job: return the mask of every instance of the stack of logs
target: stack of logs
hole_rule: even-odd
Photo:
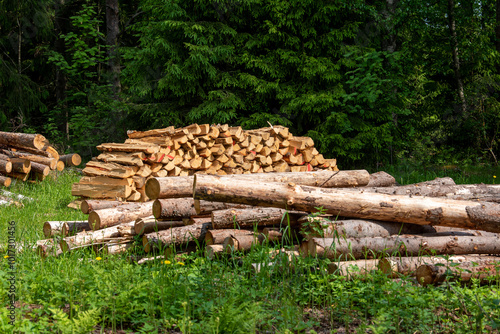
[[[196,173],[225,175],[230,174],[243,174],[267,172],[303,172],[321,169],[330,170],[338,170],[335,159],[326,159],[317,151],[311,138],[293,136],[286,127],[278,126],[253,130],[244,130],[240,127],[231,127],[227,125],[192,124],[186,127],[177,129],[171,127],[146,131],[128,131],[128,139],[123,143],[103,143],[96,148],[103,152],[83,169],[84,177],[72,186],[72,194],[83,199],[114,199],[131,202],[145,202],[151,199],[145,190],[145,181],[151,177],[185,176],[192,175]]]
[[[297,255],[325,257],[332,261],[329,266],[330,272],[349,276],[378,268],[391,275],[416,275],[420,283],[429,284],[443,280],[451,268],[463,280],[478,277],[482,279],[499,274],[499,258],[492,256],[500,253],[500,203],[500,185],[456,185],[449,177],[407,186],[396,186],[383,183],[373,186],[376,175],[360,170],[356,171],[325,171],[298,173],[264,173],[248,175],[200,175],[149,179],[145,186],[148,195],[156,200],[143,203],[124,203],[117,201],[89,200],[82,202],[81,211],[89,214],[87,222],[45,222],[44,233],[49,239],[38,241],[38,250],[44,256],[90,246],[110,254],[123,252],[134,246],[134,237],[142,236],[142,247],[146,253],[163,253],[163,258],[182,251],[191,251],[204,244],[207,256],[211,258],[235,252],[245,252],[261,243],[276,243],[295,247],[295,251],[286,251],[287,265],[293,265],[293,257]],[[255,269],[277,266],[277,261],[264,264],[255,264]],[[454,255],[447,259],[435,255]],[[60,234],[62,239],[50,238]],[[454,262],[453,266],[441,266]]]
[[[31,134],[7,132],[0,132],[0,186],[9,187],[13,178],[24,181],[31,180],[37,181],[42,180],[56,171],[62,171],[66,165],[71,166],[78,166],[81,162],[81,157],[77,154],[73,154],[60,156],[56,149],[52,147],[45,137],[39,134]]]

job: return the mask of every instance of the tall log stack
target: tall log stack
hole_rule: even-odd
[[[302,172],[318,170],[338,171],[335,159],[326,159],[317,151],[311,138],[293,136],[286,127],[278,126],[245,131],[240,127],[232,127],[225,125],[192,124],[183,128],[176,129],[171,127],[146,131],[128,131],[128,139],[123,143],[105,143],[96,147],[102,152],[82,170],[86,176],[72,186],[72,194],[83,198],[104,199],[118,199],[122,201],[143,202],[150,200],[145,186],[146,180],[155,177],[186,176],[196,174],[215,174],[220,175],[277,172]]]
[[[43,180],[56,170],[61,171],[65,168],[65,164],[71,166],[75,166],[81,163],[81,159],[78,154],[73,154],[65,156],[60,156],[56,149],[53,148],[45,137],[39,134],[31,134],[7,132],[0,132],[0,185],[7,187],[11,184],[12,178],[18,179],[23,181],[32,180]]]

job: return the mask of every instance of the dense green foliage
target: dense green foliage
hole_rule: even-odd
[[[40,132],[59,145],[60,149],[91,156],[97,143],[123,140],[127,129],[145,129],[198,122],[239,124],[248,129],[277,123],[289,126],[296,135],[311,135],[324,155],[338,158],[341,167],[361,166],[373,168],[405,158],[417,163],[496,162],[500,124],[499,78],[500,70],[500,43],[494,32],[500,25],[496,20],[496,1],[447,2],[430,2],[419,0],[336,1],[234,0],[200,1],[160,0],[120,1],[118,50],[121,73],[110,73],[107,33],[112,22],[106,15],[107,4],[119,0],[45,0],[16,2],[0,0],[0,94],[0,129]],[[119,74],[120,87],[109,78]]]
[[[16,254],[16,320],[14,326],[10,326],[7,312],[10,270],[4,251],[0,251],[0,301],[4,307],[0,308],[0,333],[7,333],[172,333],[315,333],[345,332],[353,333],[499,333],[500,281],[497,276],[486,286],[476,281],[464,286],[451,281],[439,286],[421,287],[410,276],[393,280],[380,273],[373,273],[362,279],[347,280],[341,276],[326,273],[328,260],[312,258],[296,258],[293,271],[286,266],[278,270],[265,266],[261,272],[254,273],[251,263],[271,262],[268,251],[282,247],[278,244],[259,246],[240,258],[236,256],[209,261],[200,251],[180,258],[170,258],[139,265],[128,260],[132,257],[145,255],[139,246],[122,255],[95,254],[91,249],[81,249],[56,257],[40,258],[36,253],[28,250]],[[65,207],[72,199],[70,192],[71,184],[79,179],[79,175],[66,171],[55,180],[47,180],[39,184],[18,183],[9,190],[31,197],[34,201],[23,201],[24,207],[3,207],[0,211],[0,231],[7,231],[8,221],[15,221],[16,240],[27,247],[43,237],[42,227],[45,220],[80,220],[85,217],[81,212]],[[463,171],[441,172],[410,168],[404,171],[393,171],[401,183],[424,181],[439,176],[452,176],[455,180],[468,183],[493,181],[491,172],[499,174],[498,168],[487,173],[480,169]]]

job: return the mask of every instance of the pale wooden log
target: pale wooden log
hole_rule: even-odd
[[[90,176],[104,176],[118,178],[127,178],[131,177],[135,174],[136,170],[133,168],[113,163],[105,163],[94,161],[89,161],[83,171],[84,174]]]
[[[56,235],[60,235],[67,236],[71,232],[76,232],[81,231],[85,229],[90,230],[89,226],[88,221],[45,221],[43,227],[43,231],[45,238],[49,238]]]
[[[383,171],[382,171],[370,174],[370,180],[367,185],[367,187],[382,187],[393,186],[397,183],[396,182],[395,178],[389,174]]]
[[[124,253],[133,248],[135,242],[131,241],[125,241],[127,242],[122,241],[121,243],[108,243],[102,246],[100,251],[101,251],[106,254],[111,255],[116,254],[120,254]]]
[[[213,229],[248,228],[256,226],[272,226],[281,225],[285,226],[298,224],[298,219],[307,214],[304,212],[290,212],[286,210],[275,208],[261,208],[257,207],[255,208],[239,209],[233,208],[229,209],[212,211],[211,216]]]
[[[436,230],[435,234],[444,236],[448,235],[453,236],[461,236],[459,235],[468,236],[496,236],[499,234],[497,233],[489,232],[478,230],[467,229],[442,226],[436,226],[432,227]]]
[[[12,171],[12,162],[5,160],[0,160],[0,173],[11,173]]]
[[[82,160],[80,155],[76,153],[71,153],[73,154],[69,154],[60,156],[59,160],[63,162],[67,166],[78,166],[81,164]]]
[[[438,255],[445,254],[455,255],[474,254],[500,254],[500,237],[478,237],[462,236],[440,237],[400,236],[388,236],[390,237],[344,238],[313,238],[309,240],[308,249],[309,255],[313,256],[326,257],[332,259],[342,258],[343,259],[358,259],[380,255],[392,254],[398,254],[402,256],[414,256],[426,254],[434,254]]]
[[[445,281],[454,281],[467,282],[474,278],[482,282],[487,281],[487,279],[500,275],[500,259],[496,259],[496,260],[478,264],[475,262],[463,262],[457,265],[448,265],[444,266],[440,265],[436,265],[424,264],[418,267],[416,271],[416,278],[419,283],[424,286],[441,283]]]
[[[95,230],[116,225],[127,222],[134,221],[138,218],[150,216],[153,204],[152,200],[151,202],[134,203],[130,203],[112,208],[97,210],[90,212],[88,219],[90,226]]]
[[[223,248],[226,253],[231,253],[235,251],[248,251],[252,249],[256,245],[260,244],[262,241],[262,236],[246,235],[231,235],[224,240],[223,244]]]
[[[44,147],[45,152],[47,152],[51,158],[55,159],[57,161],[59,160],[60,156],[56,149],[50,146],[46,146],[48,147]]]
[[[38,240],[35,245],[37,254],[41,256],[42,258],[46,258],[48,256],[58,256],[63,253],[62,252],[60,245],[56,243],[54,239],[48,239],[44,240]]]
[[[10,177],[8,177],[0,175],[0,185],[1,185],[5,187],[9,187],[11,185],[12,181]]]
[[[261,173],[249,175],[228,175],[223,177],[229,179],[236,178],[250,182],[260,181],[263,182],[272,182],[291,183],[303,185],[316,186],[328,188],[333,187],[348,187],[363,186],[368,183],[370,175],[366,170],[355,170],[351,171],[346,171],[334,172],[324,171],[300,173]],[[151,199],[164,198],[175,198],[192,196],[194,176],[187,177],[178,177],[152,178],[147,181],[146,186],[146,193]]]
[[[31,170],[31,162],[28,160],[20,158],[10,158],[10,162],[12,163],[12,171],[14,172],[28,174]]]
[[[184,226],[186,224],[181,220],[176,221],[168,220],[158,220],[152,216],[140,218],[135,221],[134,230],[136,235],[146,234],[164,230],[174,227]]]
[[[122,198],[127,198],[131,195],[133,188],[127,185],[100,184],[91,184],[73,183],[71,192],[73,196],[80,196],[94,198],[113,198],[117,197]]]
[[[205,237],[206,231],[210,228],[210,224],[197,224],[193,225],[190,225],[178,227],[173,227],[167,230],[145,234],[142,240],[144,249],[147,253],[154,249],[160,249],[164,247],[170,247],[172,246],[177,247],[188,244],[192,242],[202,242]]]
[[[206,245],[205,248],[205,256],[209,259],[213,259],[215,258],[219,255],[224,254],[224,249],[222,244],[214,244],[212,245]]]
[[[403,275],[415,276],[415,273],[418,267],[424,264],[436,265],[437,264],[445,264],[469,262],[481,263],[485,263],[493,261],[500,261],[500,257],[496,256],[476,255],[455,255],[453,256],[429,256],[407,257],[387,257],[379,260],[378,267],[381,271],[391,277],[396,277]]]
[[[60,161],[57,161],[56,167],[57,171],[63,171],[65,167],[65,166],[64,162],[59,160]]]
[[[121,236],[119,231],[117,225],[109,227],[98,230],[81,232],[73,236],[66,237],[60,240],[60,244],[61,248],[64,252],[73,250],[77,248],[91,246],[89,245],[95,244],[104,243],[112,239],[117,238]],[[127,224],[133,226],[134,222],[128,222],[122,224]]]
[[[40,150],[44,148],[48,143],[45,137],[39,134],[31,134],[8,132],[0,132],[0,146],[15,147],[28,147]]]
[[[393,195],[400,195],[434,197],[439,197],[456,200],[479,201],[493,202],[500,203],[500,185],[488,185],[484,184],[472,185],[437,185],[421,183],[419,184],[400,186],[374,187],[364,187],[355,189],[355,191],[362,192],[369,192]]]
[[[314,217],[306,216],[299,219],[299,224],[303,226],[303,233],[307,238],[318,237],[330,238],[341,237],[351,238],[374,237],[384,237],[392,235],[407,234],[437,233],[432,226],[406,223],[388,222],[383,222],[379,221],[354,219],[350,220],[347,219],[335,220],[336,217],[330,217],[330,219],[323,217]]]
[[[96,200],[88,199],[82,201],[80,206],[82,213],[87,214],[88,214],[93,211],[103,209],[116,207],[121,205],[125,203],[120,201],[106,200]]]
[[[175,130],[173,126],[168,126],[170,127],[160,129],[156,129],[145,131],[128,130],[127,133],[128,138],[135,139],[144,138],[144,137],[165,136],[169,136],[174,134]]]
[[[363,260],[347,261],[340,261],[332,262],[328,264],[328,273],[338,275],[350,277],[350,278],[368,274],[374,270],[378,270],[379,259],[361,259]]]
[[[49,166],[50,170],[55,170],[57,166],[57,160],[53,158],[47,157],[45,156],[35,155],[31,153],[15,152],[9,151],[5,151],[3,152],[7,152],[10,157],[14,158],[19,158],[27,160]]]
[[[147,154],[151,154],[159,152],[160,148],[159,145],[153,144],[129,144],[123,143],[125,144],[117,143],[104,143],[95,147],[101,151],[110,151],[133,152],[143,152]]]
[[[215,230],[210,230],[206,232],[205,239],[205,245],[223,244],[225,239],[228,237],[235,235],[254,235],[254,232],[251,230],[229,229],[224,229],[220,230],[214,229]]]
[[[144,165],[143,160],[137,157],[130,154],[114,154],[117,152],[110,152],[108,153],[102,153],[96,158],[99,160],[108,163],[118,163],[118,164],[138,166],[140,167]]]
[[[374,193],[360,193],[353,191],[330,189],[288,184],[254,182],[250,183],[234,179],[229,181],[217,176],[203,175],[195,175],[194,188],[194,195],[195,199],[254,205],[278,207],[310,212],[315,211],[317,207],[323,207],[325,213],[347,217],[368,219],[425,225],[438,225],[483,230],[491,232],[500,232],[500,205],[495,203],[451,200],[439,198],[418,198],[400,195],[389,195]]]

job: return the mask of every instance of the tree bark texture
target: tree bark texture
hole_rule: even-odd
[[[326,257],[330,259],[335,259],[339,258],[348,260],[364,258],[390,254],[392,255],[397,254],[401,256],[417,256],[427,254],[433,254],[440,255],[444,254],[453,255],[476,254],[500,254],[500,237],[475,237],[465,236],[441,237],[400,236],[389,236],[391,237],[343,238],[313,238],[309,240],[308,247],[309,255],[314,256]]]
[[[500,205],[495,203],[453,200],[438,198],[418,198],[400,195],[390,195],[374,193],[358,193],[356,190],[352,191],[320,188],[314,187],[274,183],[248,183],[235,180],[229,182],[213,176],[205,175],[195,175],[194,195],[195,199],[282,208],[310,212],[317,211],[317,207],[322,207],[327,214],[343,216],[343,217],[367,219],[424,225],[437,225],[466,228],[483,230],[493,232],[500,232]]]
[[[142,240],[144,249],[147,253],[154,249],[158,249],[173,246],[182,246],[196,241],[201,243],[205,237],[206,231],[210,228],[210,224],[197,224],[195,225],[191,225],[179,227],[174,227],[167,230],[145,234]]]
[[[178,227],[186,225],[182,220],[177,221],[167,220],[158,220],[153,216],[142,218],[137,219],[134,226],[135,234],[139,235],[152,233],[158,231],[166,230],[173,227]]]
[[[30,134],[11,132],[0,132],[0,146],[12,147],[19,148],[27,147],[39,150],[42,150],[48,143],[45,137],[39,134]]]
[[[228,237],[235,235],[254,235],[254,231],[250,230],[230,229],[213,229],[215,230],[210,230],[206,232],[205,239],[205,245],[223,244],[225,239]]]
[[[87,214],[88,214],[93,211],[98,210],[110,208],[117,207],[126,203],[120,201],[102,200],[98,200],[86,199],[88,200],[83,200],[81,203],[81,209],[82,213]]]
[[[307,214],[303,212],[288,212],[287,210],[275,208],[269,208],[255,207],[257,208],[245,209],[229,209],[212,211],[211,216],[213,229],[217,229],[246,228],[250,228],[256,226],[273,226],[280,225],[284,226],[293,225],[297,225],[299,217],[300,218]]]
[[[153,202],[146,202],[142,203],[131,203],[122,205],[117,207],[98,210],[91,212],[88,217],[88,222],[92,229],[97,230],[127,222],[134,221],[138,218],[150,216],[152,210]]]

